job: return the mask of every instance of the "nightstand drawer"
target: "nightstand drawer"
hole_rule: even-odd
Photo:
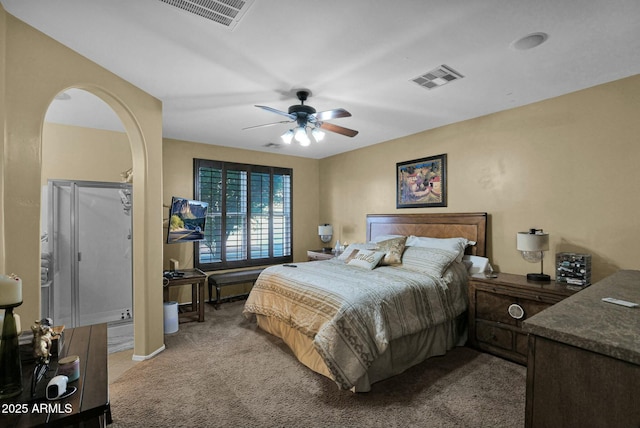
[[[513,332],[507,329],[486,323],[478,321],[476,325],[476,337],[479,343],[501,348],[507,350],[513,349]]]
[[[476,293],[476,308],[475,317],[478,319],[505,323],[507,324],[516,325],[516,320],[509,315],[508,310],[509,306],[517,300],[509,296],[501,295],[479,290]]]
[[[492,293],[480,290],[476,291],[476,311],[475,315],[478,319],[482,319],[492,321],[513,325],[518,325],[527,318],[532,316],[551,306],[552,302],[547,302],[541,297],[537,297],[537,301],[524,298]],[[522,317],[518,319],[512,317],[509,313],[509,307],[513,304],[519,305],[523,309],[524,313]]]
[[[515,350],[518,354],[522,355],[525,359],[525,361],[528,356],[528,338],[529,340],[528,334],[522,333],[516,333],[516,337]]]

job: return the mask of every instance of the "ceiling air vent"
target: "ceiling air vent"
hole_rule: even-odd
[[[206,18],[223,25],[231,30],[236,26],[255,0],[159,0],[163,2],[181,9],[193,14]]]
[[[411,80],[426,89],[432,89],[446,84],[452,81],[463,78],[464,76],[446,65],[441,65],[441,66]]]

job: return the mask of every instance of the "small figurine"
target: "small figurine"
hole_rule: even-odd
[[[52,320],[49,318],[45,318],[41,320],[36,320],[34,325],[31,327],[33,334],[33,342],[34,356],[38,359],[40,363],[48,364],[50,359],[51,353],[52,339],[57,335],[52,328]]]

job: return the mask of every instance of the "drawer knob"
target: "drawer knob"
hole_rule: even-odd
[[[517,320],[521,319],[525,316],[525,312],[523,308],[519,305],[514,303],[509,306],[508,311],[509,315],[513,318]]]

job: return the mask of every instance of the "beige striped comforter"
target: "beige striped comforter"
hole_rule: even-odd
[[[350,389],[376,358],[386,350],[390,341],[453,319],[467,309],[466,270],[461,263],[451,267],[441,279],[399,267],[383,266],[370,271],[362,268],[348,265],[338,259],[297,263],[295,268],[280,265],[266,268],[256,282],[245,305],[244,314],[250,320],[257,314],[278,318],[313,339],[314,346],[331,372],[337,384],[344,389]]]

